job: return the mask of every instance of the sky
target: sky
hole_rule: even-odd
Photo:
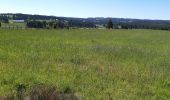
[[[49,15],[59,16],[70,17],[80,17],[84,18],[91,17],[106,17],[125,18],[129,18],[148,19],[153,19],[170,20],[170,0],[0,0],[0,13],[19,13],[30,14]]]

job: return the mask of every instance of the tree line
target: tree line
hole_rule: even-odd
[[[3,23],[9,23],[9,20],[23,20],[25,21],[28,28],[55,28],[53,29],[62,28],[67,28],[71,27],[76,28],[95,28],[99,26],[100,28],[102,25],[103,29],[105,27],[109,29],[149,29],[166,30],[170,30],[170,20],[148,20],[132,19],[114,18],[80,18],[64,17],[48,16],[42,15],[38,15],[20,14],[0,14],[0,21]]]
[[[110,19],[107,24],[106,26],[105,24],[106,28],[111,29],[148,29],[163,30],[170,30],[170,24],[168,23],[160,23],[156,22],[158,23],[154,22],[146,22],[148,23],[144,22],[128,22],[130,23],[121,22],[113,23],[111,19]]]
[[[33,20],[35,21],[28,21],[26,25],[28,29],[29,28],[42,28],[46,29],[44,28],[49,29],[56,29],[60,28],[61,29],[65,28],[69,29],[69,27],[67,23],[62,21],[48,21],[50,22],[44,21],[39,21]]]
[[[39,28],[54,29],[65,29],[63,28],[69,29],[70,27],[81,28],[95,28],[95,24],[90,22],[83,22],[69,21],[70,22],[66,21],[60,21],[62,20],[53,21],[39,21],[33,20],[35,21],[27,21],[26,27],[27,26],[29,28]]]

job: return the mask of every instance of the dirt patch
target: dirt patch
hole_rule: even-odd
[[[16,94],[12,94],[4,96],[5,97],[0,97],[0,100],[79,100],[81,99],[77,96],[75,94],[70,88],[66,88],[66,89],[62,91],[58,91],[55,87],[51,86],[46,86],[42,85],[38,86],[34,86],[31,91],[28,95],[25,95],[25,87],[22,85],[21,84],[18,88],[18,90]]]

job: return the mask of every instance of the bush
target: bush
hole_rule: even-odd
[[[44,21],[43,22],[39,21],[30,21],[28,22],[27,23],[27,27],[30,28],[46,28],[47,23]]]

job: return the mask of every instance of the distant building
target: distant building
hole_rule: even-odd
[[[26,21],[22,20],[13,20],[14,23],[24,23]]]

